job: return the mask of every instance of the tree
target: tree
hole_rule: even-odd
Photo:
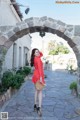
[[[51,40],[48,45],[48,50],[50,51],[54,49],[55,49],[56,45],[56,41]]]
[[[64,54],[68,54],[70,52],[68,48],[62,44],[60,42],[60,44],[55,41],[53,41],[51,40],[48,45],[49,56],[50,55],[58,55],[60,53]]]

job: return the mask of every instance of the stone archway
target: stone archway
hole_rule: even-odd
[[[61,37],[67,41],[70,46],[73,50],[76,56],[78,65],[78,80],[80,84],[80,45],[79,47],[80,41],[80,25],[69,25],[62,22],[61,21],[46,17],[46,16],[40,18],[36,17],[29,18],[17,24],[15,25],[17,26],[11,27],[5,32],[3,32],[1,33],[0,31],[0,74],[2,70],[2,64],[6,53],[9,48],[14,42],[15,41],[19,38],[29,33],[38,32],[40,32],[43,27],[43,31],[53,33],[51,34],[56,34],[60,37]]]

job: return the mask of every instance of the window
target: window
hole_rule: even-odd
[[[16,68],[17,67],[16,62],[17,64],[17,44],[15,42],[13,45],[13,68]]]

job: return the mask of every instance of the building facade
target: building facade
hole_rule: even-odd
[[[9,49],[5,57],[5,59],[3,65],[3,71],[6,71],[8,69],[18,68],[28,65],[30,56],[31,42],[31,38],[29,34],[27,35],[26,35],[14,42],[14,43]],[[16,5],[17,8],[16,10],[13,4],[12,5],[12,0],[0,0],[0,28],[2,31],[3,32],[4,32],[11,28],[11,27],[16,25],[16,23],[18,23],[22,21],[22,17],[20,11],[18,10],[17,9],[19,9],[18,5]]]

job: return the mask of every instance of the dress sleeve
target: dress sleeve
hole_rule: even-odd
[[[42,51],[41,53],[40,51],[40,57],[44,56],[43,55]]]
[[[42,67],[40,58],[37,59],[37,65],[40,78],[42,75]]]

